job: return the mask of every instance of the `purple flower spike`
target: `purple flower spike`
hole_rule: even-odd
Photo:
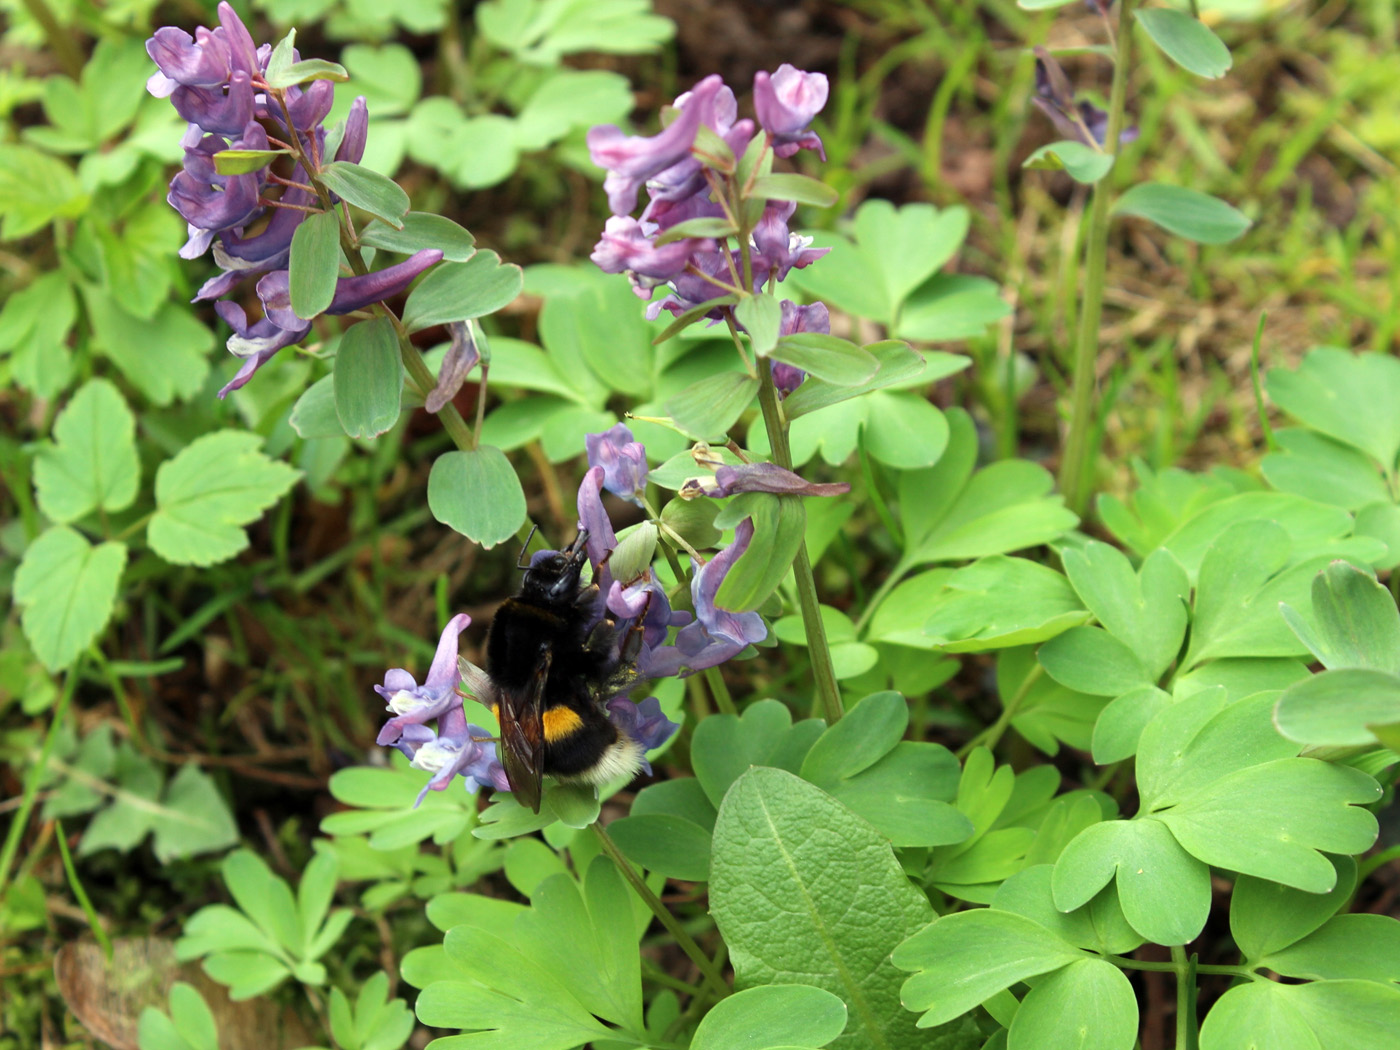
[[[819,136],[807,129],[813,118],[826,105],[829,89],[827,77],[819,73],[806,73],[784,62],[771,77],[766,71],[759,71],[754,78],[754,106],[760,124],[772,137],[777,157],[790,157],[802,148],[816,149],[825,161],[824,150]]]
[[[649,697],[639,703],[633,703],[625,694],[607,702],[608,717],[621,732],[640,743],[645,751],[654,750],[668,741],[679,728],[679,724],[668,719],[661,710],[659,700],[655,697]],[[653,773],[650,764],[643,756],[642,767],[648,776]]]
[[[205,230],[221,230],[240,225],[252,218],[259,208],[260,177],[257,173],[227,176],[218,174],[214,168],[213,155],[227,148],[225,139],[210,135],[201,138],[193,145],[185,148],[184,167],[171,181],[167,201],[191,226]]]
[[[648,466],[644,446],[635,440],[629,428],[620,422],[605,432],[584,435],[588,461],[591,467],[602,467],[604,471],[603,487],[619,497],[640,505],[639,494],[644,491],[647,482]]]
[[[441,719],[454,707],[460,711],[462,702],[456,691],[458,680],[457,659],[459,635],[471,623],[469,615],[459,614],[450,620],[441,635],[435,656],[424,684],[420,687],[410,673],[400,667],[386,672],[384,684],[374,686],[375,691],[388,702],[388,709],[396,714],[380,731],[376,741],[382,745],[393,744],[402,734],[405,726],[423,724],[430,719]]]
[[[227,83],[227,94],[220,88],[179,87],[171,94],[171,101],[178,114],[185,120],[209,133],[230,137],[239,135],[254,115],[254,94],[250,74],[236,70]]]
[[[442,259],[443,253],[436,249],[426,249],[417,252],[403,262],[365,275],[341,279],[337,284],[335,295],[326,313],[336,315],[349,313],[404,291],[415,278]]]

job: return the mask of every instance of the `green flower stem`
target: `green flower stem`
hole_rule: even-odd
[[[1173,964],[1176,968],[1177,1001],[1175,1050],[1198,1050],[1198,1038],[1199,1030],[1195,1020],[1196,979],[1197,965],[1194,954],[1188,959],[1183,946],[1172,946],[1171,951]]]
[[[37,759],[31,768],[25,785],[22,803],[10,825],[3,845],[0,849],[0,899],[2,899],[9,880],[11,868],[38,794],[39,785],[46,771],[56,743],[59,728],[64,722],[80,676],[82,656],[79,662],[69,669],[65,678],[63,690],[53,711],[50,725]]]
[[[976,735],[955,753],[959,759],[964,759],[975,747],[984,746],[990,750],[994,749],[1023,704],[1031,689],[1044,673],[1042,665],[1035,663],[1010,701],[1005,704],[1000,715],[993,724]]]
[[[1088,457],[1094,420],[1098,349],[1106,264],[1110,196],[1106,184],[1107,176],[1095,187],[1087,230],[1083,293],[1074,353],[1071,419],[1060,466],[1060,488],[1071,510],[1081,514],[1087,499]],[[1130,73],[1131,29],[1130,14],[1133,0],[1120,0],[1115,64],[1109,103],[1105,149],[1115,158],[1121,149],[1119,140],[1124,118],[1127,81]]]
[[[680,947],[695,964],[718,998],[726,997],[730,991],[719,970],[708,956],[674,917],[659,898],[655,895],[642,877],[624,856],[599,823],[595,822],[591,827],[603,849],[638,895],[672,936]]]
[[[706,684],[718,710],[722,713],[729,714],[737,714],[737,709],[731,694],[721,674],[717,668],[708,668],[703,673]]]
[[[829,724],[835,724],[844,714],[822,618],[815,582],[804,539],[800,544],[793,566],[799,601],[819,701]],[[759,361],[759,399],[774,461],[787,470],[793,469],[785,422],[782,415],[770,368],[766,362]]]

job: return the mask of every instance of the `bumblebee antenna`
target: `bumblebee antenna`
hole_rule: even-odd
[[[538,529],[538,525],[532,525],[531,532],[527,537],[517,561],[517,569],[524,570],[528,569],[528,564],[522,564],[532,539]]]

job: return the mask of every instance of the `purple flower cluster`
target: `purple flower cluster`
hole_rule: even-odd
[[[458,773],[465,777],[467,790],[473,794],[484,784],[508,792],[509,781],[493,747],[489,731],[466,721],[462,697],[458,692],[458,636],[470,623],[470,617],[462,613],[452,618],[443,631],[425,682],[420,686],[404,668],[387,671],[383,685],[374,687],[394,714],[377,735],[379,745],[393,746],[411,760],[414,767],[434,774],[418,796],[415,806],[421,804],[428,790],[444,790]],[[425,726],[428,720],[437,720],[437,733]]]
[[[793,233],[788,226],[797,205],[791,201],[767,200],[757,221],[747,232],[750,280],[745,281],[744,252],[710,237],[689,237],[658,245],[658,239],[682,222],[701,218],[735,219],[733,203],[722,190],[722,173],[706,154],[702,127],[722,140],[735,157],[743,155],[760,131],[776,156],[789,157],[804,147],[824,154],[820,138],[808,126],[827,101],[828,83],[824,74],[802,72],[785,63],[772,75],[760,71],[754,79],[754,105],[758,121],[738,119],[735,95],[718,75],[709,76],[675,100],[676,118],[656,136],[628,136],[612,124],[593,128],[586,137],[593,162],[608,172],[604,184],[612,214],[590,258],[606,273],[625,273],[638,297],[651,300],[654,288],[667,284],[671,293],[647,306],[652,319],[663,309],[677,315],[730,294],[755,292],[820,259],[829,249],[811,248],[811,239]],[[638,219],[631,216],[642,186],[650,199]],[[705,315],[719,320],[719,307]]]
[[[162,27],[147,42],[147,52],[159,69],[146,83],[151,95],[168,98],[189,126],[183,140],[184,166],[171,182],[167,199],[188,223],[189,238],[179,255],[193,260],[211,249],[222,272],[199,289],[194,301],[221,299],[243,278],[259,277],[256,287],[264,317],[251,322],[242,307],[231,301],[218,302],[215,309],[234,331],[226,346],[245,363],[218,396],[239,388],[276,352],[305,338],[312,319],[296,316],[290,305],[288,264],[293,233],[307,215],[322,206],[306,168],[317,170],[327,160],[324,122],[333,102],[334,85],[328,80],[313,80],[308,86],[273,89],[265,81],[272,45],[255,46],[249,31],[228,3],[218,4],[219,27],[197,29],[194,37],[175,27]],[[394,266],[366,275],[340,279],[327,314],[346,314],[404,290],[415,277],[441,259],[441,251],[425,250]],[[227,150],[263,150],[284,149],[301,158],[284,177],[267,166],[245,174],[222,175],[215,170],[214,155]],[[368,116],[364,97],[353,102],[334,160],[359,163],[366,145]]]

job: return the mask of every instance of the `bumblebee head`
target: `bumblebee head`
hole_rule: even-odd
[[[569,546],[560,551],[539,551],[532,556],[523,579],[520,593],[522,597],[552,602],[572,601],[577,594],[582,568],[587,559],[586,543],[589,533],[583,529]]]

